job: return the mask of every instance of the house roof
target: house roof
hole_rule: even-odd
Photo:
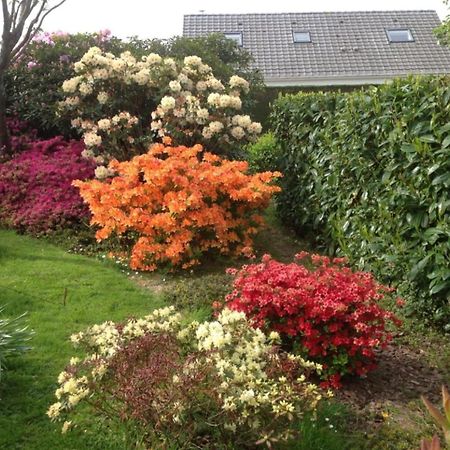
[[[184,16],[183,35],[189,37],[205,36],[215,32],[227,33],[242,32],[243,46],[252,53],[255,60],[255,66],[260,69],[268,85],[323,84],[354,84],[383,82],[387,79],[413,74],[450,73],[450,49],[438,45],[437,40],[431,31],[441,23],[437,13],[431,10],[411,11],[320,12],[306,13],[243,14],[201,14]],[[410,29],[413,38],[413,42],[389,42],[386,31],[391,29]],[[293,31],[310,31],[311,43],[293,43]]]

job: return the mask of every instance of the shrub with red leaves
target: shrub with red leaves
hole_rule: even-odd
[[[182,356],[182,350],[174,335],[169,334],[147,334],[137,339],[116,354],[110,365],[111,380],[103,387],[98,385],[99,397],[112,395],[115,405],[121,405],[119,416],[124,420],[134,420],[150,434],[153,428],[156,434],[163,431],[172,435],[172,439],[179,440],[184,433],[184,439],[194,440],[199,431],[195,417],[198,411],[187,412],[181,405],[194,405],[201,404],[205,407],[217,409],[218,395],[214,390],[214,385],[220,382],[213,372],[213,368],[200,353]],[[179,424],[171,418],[178,413],[174,405],[180,407],[179,414],[183,413],[185,420],[189,420],[190,426],[185,429],[180,429]],[[196,370],[185,370],[189,365],[195,365]]]
[[[391,289],[379,284],[369,272],[354,272],[349,268],[344,266],[345,260],[341,258],[332,259],[302,252],[296,256],[297,261],[311,256],[306,266],[295,263],[285,264],[275,261],[268,254],[263,257],[262,263],[243,266],[241,270],[229,269],[228,272],[235,276],[233,292],[226,297],[226,307],[243,312],[253,320],[255,326],[268,330],[274,330],[280,333],[285,344],[296,347],[310,359],[323,365],[325,377],[324,386],[340,387],[341,376],[347,374],[364,375],[375,367],[375,349],[384,348],[393,336],[385,329],[389,321],[397,326],[401,323],[392,313],[383,309],[377,302]]]
[[[83,218],[89,218],[89,211],[82,201],[77,189],[71,185],[73,180],[93,178],[95,166],[93,162],[89,161],[80,155],[85,146],[79,141],[64,141],[62,137],[57,137],[49,140],[31,142],[28,149],[19,154],[9,161],[0,165],[0,223],[34,234],[44,234],[60,228],[80,222]]]

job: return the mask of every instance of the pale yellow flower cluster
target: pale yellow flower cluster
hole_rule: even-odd
[[[236,75],[235,75],[230,78],[229,83],[230,87],[233,89],[241,89],[245,92],[247,93],[249,92],[249,88],[250,86],[248,81],[243,78]]]
[[[170,110],[175,108],[176,103],[175,98],[174,98],[171,96],[164,96],[161,101],[160,104],[161,107],[164,112],[166,112]]]
[[[177,80],[173,80],[169,82],[169,89],[174,92],[177,93],[181,92],[182,88],[180,82]]]
[[[108,84],[120,83],[127,85],[135,84],[153,89],[160,85],[163,77],[175,77],[177,73],[176,64],[172,58],[163,58],[159,55],[152,53],[145,56],[139,61],[128,51],[117,57],[111,53],[105,53],[97,47],[92,47],[80,60],[73,65],[77,76],[63,82],[62,89],[68,96],[65,101],[60,103],[60,107],[75,111],[79,116],[89,114],[86,108],[86,104],[96,100],[100,106],[105,105],[115,94],[113,90],[108,89]],[[80,122],[90,122],[79,118],[71,124],[83,132],[84,143],[90,148],[96,148],[107,143],[109,138],[105,139],[95,135],[98,130],[95,125],[90,128],[82,127]],[[109,119],[113,125],[121,125],[127,129],[139,122],[137,118],[130,115],[126,110]],[[102,127],[98,127],[101,131],[105,131],[109,134],[119,132],[123,129],[116,127],[107,128],[104,121]],[[123,120],[122,114],[127,114],[132,118],[125,124]]]
[[[84,121],[79,117],[72,119],[71,123],[72,127],[84,130],[83,139],[86,149],[82,152],[82,156],[89,159],[93,159],[99,165],[94,172],[97,179],[104,179],[112,176],[116,173],[102,164],[107,162],[106,155],[100,155],[96,156],[93,150],[101,145],[105,139],[111,134],[130,129],[138,123],[138,118],[125,111],[123,111],[111,117],[106,117],[99,120],[96,123],[88,120]],[[132,137],[128,135],[128,142],[132,142]]]
[[[89,131],[84,134],[83,140],[87,148],[92,147],[93,147],[101,145],[102,141],[102,137],[99,135],[94,131]]]
[[[97,94],[97,99],[98,101],[101,105],[106,104],[109,98],[109,97],[108,93],[104,91],[100,91],[98,95]]]
[[[89,381],[87,377],[83,376],[78,378],[64,371],[58,377],[58,382],[60,386],[55,392],[55,395],[58,401],[50,406],[47,412],[48,417],[53,420],[58,418],[63,411],[68,411],[74,407],[83,399],[87,397],[90,393],[88,385]],[[69,426],[65,423],[62,430],[64,434],[68,430]]]
[[[83,78],[82,76],[77,76],[63,82],[62,88],[65,93],[75,93],[80,83]]]
[[[91,348],[95,349],[95,353],[101,356],[108,357],[114,355],[119,346],[122,341],[121,335],[117,329],[114,322],[108,321],[101,324],[97,324],[89,328],[84,332],[73,334],[70,339],[72,343],[77,344],[82,341]]]
[[[211,72],[211,68],[202,62],[201,58],[192,56],[186,58],[177,79],[169,82],[170,95],[164,97],[152,115],[151,129],[158,132],[161,137],[167,134],[171,135],[172,129],[190,135],[198,128],[199,135],[208,140],[214,138],[220,141],[230,143],[234,141],[255,141],[262,130],[261,124],[251,120],[249,116],[232,115],[232,111],[239,111],[242,107],[241,93],[249,92],[249,83],[240,76],[232,76],[229,81],[230,90],[228,94],[221,81],[217,80]],[[215,118],[208,124],[209,117]]]
[[[64,106],[73,107],[77,106],[80,102],[80,98],[78,96],[75,96],[71,97],[66,97],[65,101],[64,102]],[[61,106],[63,106],[62,104]]]
[[[160,81],[161,69],[172,75],[176,75],[176,66],[171,58],[163,58],[159,55],[152,53],[145,56],[139,61],[128,51],[124,52],[118,57],[111,53],[103,53],[98,47],[92,47],[80,60],[74,64],[75,72],[79,74],[71,79],[65,81],[62,87],[64,92],[69,93],[73,93],[78,89],[84,95],[89,95],[95,86],[106,80],[112,80],[122,82],[126,84],[136,83],[140,85],[145,85],[154,86]],[[100,103],[103,103],[104,96],[98,99]]]
[[[238,110],[242,108],[242,102],[239,96],[234,96],[225,94],[221,94],[214,92],[208,95],[207,102],[210,106],[221,109],[229,108]]]
[[[103,165],[100,165],[95,168],[94,173],[96,178],[100,180],[103,180],[107,178],[111,177],[115,175],[115,171],[114,171]],[[96,157],[95,160],[100,157]]]
[[[182,326],[182,318],[173,307],[159,309],[140,319],[130,319],[119,328],[112,322],[95,325],[82,332],[72,335],[71,340],[77,346],[81,345],[91,352],[84,360],[72,359],[69,368],[58,376],[59,387],[55,394],[58,401],[49,407],[47,414],[51,419],[58,419],[62,412],[70,412],[82,399],[95,394],[88,389],[90,382],[102,382],[108,371],[111,358],[128,343],[150,333],[168,333],[177,338],[188,354],[196,353],[196,359],[188,359],[181,373],[173,375],[172,382],[179,386],[183,376],[195,375],[197,370],[207,364],[212,368],[219,382],[213,387],[218,394],[225,419],[224,427],[230,431],[242,427],[258,430],[262,421],[269,416],[273,422],[279,420],[284,424],[300,416],[303,412],[314,408],[321,397],[317,387],[307,381],[305,375],[300,375],[295,381],[282,376],[277,378],[268,376],[267,368],[282,362],[280,353],[274,350],[273,344],[280,342],[280,336],[274,331],[268,337],[260,330],[252,327],[243,313],[225,309],[219,314],[216,320],[199,323],[195,321],[186,326]],[[181,403],[177,400],[161,420],[166,420],[183,426],[184,412],[191,405]],[[300,368],[319,371],[321,367],[298,356],[288,355],[288,359]],[[80,365],[90,368],[86,375],[74,376],[74,366]],[[72,424],[66,422],[62,432],[67,431]]]
[[[279,335],[273,331],[268,338],[261,330],[252,328],[247,321],[244,314],[226,309],[219,316],[216,321],[200,324],[196,330],[197,345],[199,350],[217,350],[210,354],[222,382],[219,388],[223,401],[222,409],[226,411],[236,411],[235,422],[227,423],[231,428],[245,424],[251,427],[258,426],[254,422],[261,410],[268,410],[276,417],[285,416],[285,419],[293,420],[296,414],[301,414],[306,404],[312,408],[321,399],[316,386],[306,382],[304,375],[298,378],[293,385],[284,378],[276,380],[268,378],[265,370],[271,358],[278,358],[277,354],[272,352],[273,342],[279,341]],[[304,368],[319,370],[320,367],[297,356],[290,355],[290,358]],[[301,387],[301,398],[295,387]]]
[[[178,330],[181,323],[181,316],[179,313],[175,313],[175,308],[172,306],[157,310],[141,319],[132,319],[127,322],[122,331],[124,339],[128,341],[148,333],[159,332],[165,331],[166,332]]]

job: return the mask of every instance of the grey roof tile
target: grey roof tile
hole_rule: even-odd
[[[439,46],[432,32],[440,23],[436,11],[387,11],[303,13],[188,15],[184,16],[183,36],[192,37],[204,36],[214,32],[232,32],[241,31],[243,35],[243,46],[253,54],[256,66],[260,69],[266,79],[276,79],[302,77],[307,78],[334,76],[372,76],[391,77],[414,73],[450,73],[450,49]],[[415,42],[399,43],[389,43],[386,32],[390,28],[410,28]],[[293,43],[292,31],[310,31],[312,43]]]

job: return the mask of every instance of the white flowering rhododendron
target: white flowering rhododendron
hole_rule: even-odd
[[[249,92],[250,86],[246,80],[236,75],[232,76],[226,83],[215,78],[211,68],[196,56],[189,56],[180,62],[152,53],[138,60],[128,51],[118,56],[103,52],[94,46],[73,66],[77,76],[63,82],[62,89],[68,95],[59,108],[68,113],[72,120],[72,126],[82,132],[84,141],[88,150],[87,157],[103,156],[106,161],[114,157],[120,160],[128,159],[137,153],[143,153],[151,142],[165,136],[171,137],[175,144],[190,146],[201,142],[207,150],[225,153],[229,150],[255,140],[261,132],[261,124],[252,121],[250,117],[242,113],[242,97]]]
[[[235,432],[245,442],[286,440],[292,436],[293,429],[290,425],[305,412],[315,408],[322,395],[316,385],[308,381],[309,373],[320,371],[320,366],[279,350],[279,333],[273,332],[267,337],[261,330],[253,328],[242,313],[224,309],[215,320],[200,323],[193,322],[187,326],[182,325],[181,317],[172,306],[155,311],[142,319],[131,319],[121,325],[108,321],[71,336],[72,343],[87,352],[83,358],[72,358],[69,365],[58,377],[59,386],[55,393],[57,401],[49,407],[47,414],[51,419],[64,421],[63,433],[76,424],[76,407],[80,402],[97,405],[99,412],[113,410],[123,418],[129,414],[143,426],[146,435],[156,434],[159,440],[172,434],[177,436],[185,429],[195,429],[197,425],[191,420],[202,420],[213,431],[219,429],[222,440],[230,432],[230,439],[235,439]],[[200,407],[200,402],[209,401]]]

